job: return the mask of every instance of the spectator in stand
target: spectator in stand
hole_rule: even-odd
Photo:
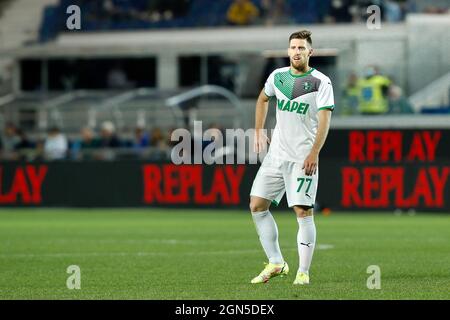
[[[137,13],[137,17],[141,20],[152,22],[152,23],[160,21],[162,18],[161,7],[162,9],[163,1],[161,0],[149,0],[148,3],[147,7],[143,12],[139,12]]]
[[[161,1],[160,6],[158,11],[160,12],[161,16],[164,20],[172,20],[174,17],[176,9],[178,5],[178,3],[177,5],[178,0],[164,0],[166,1]]]
[[[383,8],[385,12],[385,21],[388,22],[392,23],[399,22],[402,20],[402,10],[401,6],[398,1],[389,0],[385,0],[383,6]]]
[[[98,148],[100,147],[100,143],[99,139],[95,137],[95,132],[89,127],[85,127],[80,130],[81,138],[80,145],[81,149],[91,149]]]
[[[20,140],[19,141],[16,145],[16,149],[18,150],[29,149],[35,148],[35,144],[28,138],[26,132],[23,130],[19,128],[17,130],[17,135],[18,135]]]
[[[170,140],[170,135],[167,139],[163,132],[160,128],[156,127],[151,130],[150,139],[150,146],[155,148],[151,151],[150,158],[153,160],[159,160],[168,159],[170,156],[170,151],[171,149],[169,145],[171,143],[167,140]]]
[[[160,145],[165,143],[165,139],[164,135],[162,131],[159,127],[156,127],[151,130],[150,139],[150,146],[157,147],[161,146]]]
[[[99,143],[101,150],[95,153],[95,158],[99,160],[114,160],[116,157],[116,153],[113,149],[122,147],[122,143],[116,134],[115,125],[110,121],[106,121],[102,123]]]
[[[116,6],[113,0],[103,0],[103,4],[102,8],[103,13],[107,16],[109,20],[111,20],[115,22],[121,22],[130,18],[131,12],[128,12],[123,10],[118,6]]]
[[[365,78],[358,80],[359,91],[359,110],[361,114],[371,115],[384,114],[389,111],[388,100],[387,98],[391,81],[388,77],[381,75],[377,67],[373,66],[368,66],[365,71]]]
[[[286,24],[290,23],[288,6],[285,0],[262,0],[261,5],[262,9],[261,12],[261,16],[264,20],[265,25],[270,26],[275,25]]]
[[[35,151],[35,155],[33,161],[45,161],[45,154],[44,149],[45,141],[41,140],[39,140],[36,142]]]
[[[121,147],[121,143],[118,137],[117,137],[115,128],[114,124],[110,121],[106,121],[102,123],[101,130],[101,135],[99,143],[100,147],[107,148],[116,148]]]
[[[92,159],[96,158],[96,154],[98,154],[94,151],[100,147],[100,143],[99,139],[95,137],[94,131],[89,127],[83,127],[80,131],[81,139],[74,141],[71,148],[71,154],[72,158],[77,160],[84,159]]]
[[[131,147],[135,153],[138,157],[143,157],[146,153],[148,151],[147,149],[150,145],[150,137],[148,133],[143,126],[138,126],[134,131],[134,136],[130,144]]]
[[[133,147],[136,149],[142,149],[150,146],[150,137],[143,127],[137,127],[135,130],[134,140],[133,143]]]
[[[352,22],[355,23],[366,22],[368,18],[368,17],[372,14],[367,12],[367,8],[372,5],[376,5],[382,8],[382,5],[384,0],[355,0],[349,9],[352,16]],[[383,21],[384,15],[384,10],[381,10],[381,18]]]
[[[177,0],[149,0],[147,8],[144,12],[137,14],[140,19],[152,22],[154,23],[163,20],[171,20],[178,17],[186,14],[187,9],[186,5],[191,1],[185,0],[181,1]]]
[[[417,12],[417,4],[418,0],[356,0],[352,6],[350,10],[354,16],[353,22],[364,22],[372,14],[367,12],[367,7],[371,5],[378,5],[381,9],[381,20],[392,23],[398,22],[404,20],[406,13],[413,13]]]
[[[356,114],[358,111],[359,95],[360,89],[358,85],[358,77],[356,73],[353,72],[349,75],[346,86],[343,91],[342,96],[342,108],[341,115],[349,115]]]
[[[224,141],[223,129],[221,128],[219,124],[215,123],[211,123],[208,128],[205,132],[203,136],[202,143],[202,148],[204,151],[207,146],[212,145],[214,146],[214,150],[211,155],[212,155],[212,159],[208,159],[208,161],[214,161],[219,159],[225,156],[228,150],[228,146],[222,146],[227,141]]]
[[[66,137],[57,127],[52,127],[48,132],[47,138],[45,139],[44,146],[44,158],[47,160],[62,160],[66,158],[68,149],[68,141]]]
[[[329,12],[328,15],[323,19],[327,23],[348,23],[352,21],[352,17],[351,10],[352,1],[348,0],[332,0],[330,4]]]
[[[395,84],[392,84],[389,88],[389,94],[388,92],[389,102],[389,113],[392,114],[413,114],[414,112],[413,108],[408,99],[404,96],[403,91],[401,87]]]
[[[29,159],[29,156],[32,155],[36,146],[35,143],[30,140],[27,135],[23,130],[19,128],[17,131],[17,133],[20,139],[20,141],[16,146],[17,153],[18,155],[18,159],[22,160],[26,160]]]
[[[177,145],[181,143],[187,143],[187,140],[186,142],[182,136],[181,138],[179,133],[175,135],[174,134],[179,128],[173,127],[168,130],[167,136],[163,144],[160,145],[162,145],[162,149],[166,151],[166,156],[168,160],[171,156],[172,149]],[[190,140],[191,147],[190,152],[191,150],[191,157],[194,157],[194,145],[195,141],[194,139],[194,135],[191,135],[191,142]],[[178,148],[179,153],[175,156],[179,157],[183,157],[185,156],[184,151],[188,151],[185,149],[179,150]],[[190,130],[186,128],[188,127],[184,128],[181,129],[183,129]]]
[[[17,158],[16,146],[20,143],[20,137],[18,134],[18,129],[15,125],[11,123],[7,123],[4,129],[4,134],[1,140],[2,140],[2,158],[5,160],[16,160]]]
[[[174,127],[168,131],[168,133],[166,139],[166,144],[171,148],[178,144],[180,142],[177,140],[172,141],[172,136],[175,130],[179,129]],[[173,138],[175,138],[174,136]]]
[[[243,26],[252,24],[259,15],[259,9],[249,0],[234,0],[228,9],[227,14],[227,20],[230,25]]]

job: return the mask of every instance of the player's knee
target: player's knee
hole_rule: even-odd
[[[268,210],[269,206],[266,202],[262,201],[258,201],[258,199],[251,199],[249,207],[251,212],[260,212]]]
[[[311,216],[313,213],[313,208],[309,208],[300,206],[294,206],[294,210],[297,216],[297,217],[302,218],[309,216]]]
[[[251,212],[261,212],[266,210],[268,209],[266,209],[260,204],[252,202],[251,201],[249,207]]]

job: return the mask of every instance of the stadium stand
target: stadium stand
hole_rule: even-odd
[[[285,41],[279,35],[294,32],[300,23],[313,27],[317,46],[314,64],[332,76],[338,106],[333,126],[344,128],[363,123],[370,127],[373,119],[360,119],[359,99],[363,88],[372,85],[366,73],[367,68],[374,68],[378,77],[383,77],[389,86],[372,88],[382,92],[389,105],[387,114],[395,117],[385,118],[383,124],[389,127],[407,123],[427,125],[446,123],[447,119],[430,117],[435,114],[448,114],[450,109],[449,94],[448,62],[445,58],[447,34],[435,31],[445,24],[448,2],[439,0],[415,1],[379,1],[383,8],[384,32],[380,35],[360,27],[366,14],[367,1],[334,1],[278,0],[253,0],[259,11],[257,19],[244,29],[228,25],[226,14],[233,0],[197,0],[175,1],[69,0],[49,0],[34,2],[33,10],[26,10],[26,17],[16,18],[28,2],[17,0],[4,7],[0,25],[14,26],[13,20],[27,19],[37,26],[32,34],[20,29],[7,38],[8,62],[0,60],[1,80],[7,76],[10,83],[0,82],[0,126],[3,137],[13,134],[10,141],[27,140],[19,144],[21,149],[28,145],[38,150],[51,128],[58,127],[67,137],[71,151],[82,137],[81,129],[87,126],[99,137],[103,123],[113,122],[125,157],[132,148],[136,130],[140,128],[151,137],[154,133],[164,153],[170,143],[167,138],[174,128],[191,126],[193,120],[202,120],[208,127],[225,128],[250,127],[255,97],[270,69],[285,64]],[[424,53],[411,49],[420,47],[420,33],[424,24],[435,49],[426,55],[430,63],[420,78],[414,77],[415,67],[424,57]],[[68,32],[66,7],[77,3],[82,9],[82,29],[75,32]],[[433,18],[408,15],[414,12],[432,13]],[[27,153],[29,159],[39,158],[39,152]],[[186,100],[181,98],[193,92],[202,92]],[[75,151],[66,153],[68,157],[79,158]],[[413,114],[407,122],[398,116]],[[258,40],[262,35],[269,46]],[[389,54],[389,61],[382,58],[383,54]],[[369,41],[379,41],[376,47]],[[178,103],[168,103],[176,98]],[[206,92],[217,87],[215,92]]]
[[[227,25],[226,12],[234,0],[218,0],[214,1],[202,0],[162,1],[155,0],[151,1],[143,0],[129,1],[115,0],[86,1],[82,0],[60,0],[59,4],[46,7],[40,31],[40,41],[47,41],[53,38],[60,32],[65,31],[65,9],[69,5],[76,4],[83,7],[83,31],[162,29],[210,27],[219,27]],[[406,13],[413,12],[422,12],[445,13],[449,7],[448,1],[440,0],[414,1],[409,0],[385,1],[350,0],[334,2],[330,0],[319,1],[297,0],[253,0],[252,3],[260,10],[259,18],[251,24],[271,24],[271,11],[276,10],[277,6],[285,8],[279,14],[285,16],[278,21],[285,24],[343,23],[358,22],[367,16],[366,7],[372,3],[380,5],[383,9],[383,20],[390,22],[398,22],[404,20]]]

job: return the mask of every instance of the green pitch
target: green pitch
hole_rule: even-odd
[[[287,278],[274,278],[268,284],[252,285],[248,282],[262,270],[265,257],[259,243],[250,214],[244,211],[195,210],[64,210],[40,209],[18,210],[0,209],[0,299],[287,299],[450,299],[450,216],[426,214],[396,216],[388,213],[372,214],[352,214],[334,213],[329,216],[316,215],[318,238],[311,271],[311,285],[296,287],[292,285],[298,265],[296,241],[297,223],[293,213],[273,210],[280,232],[280,245],[292,271]],[[67,268],[72,264],[81,268],[81,290],[70,290],[66,288]],[[369,265],[378,265],[381,270],[381,290],[369,290],[366,285],[368,276],[367,269]]]

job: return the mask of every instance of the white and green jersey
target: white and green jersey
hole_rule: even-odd
[[[276,96],[276,124],[269,149],[269,154],[273,157],[294,162],[301,162],[309,153],[315,140],[318,123],[317,112],[322,109],[334,110],[334,101],[332,84],[329,78],[322,73],[313,68],[301,75],[297,75],[291,74],[290,67],[278,68],[270,74],[265,84],[264,91],[268,97]]]

